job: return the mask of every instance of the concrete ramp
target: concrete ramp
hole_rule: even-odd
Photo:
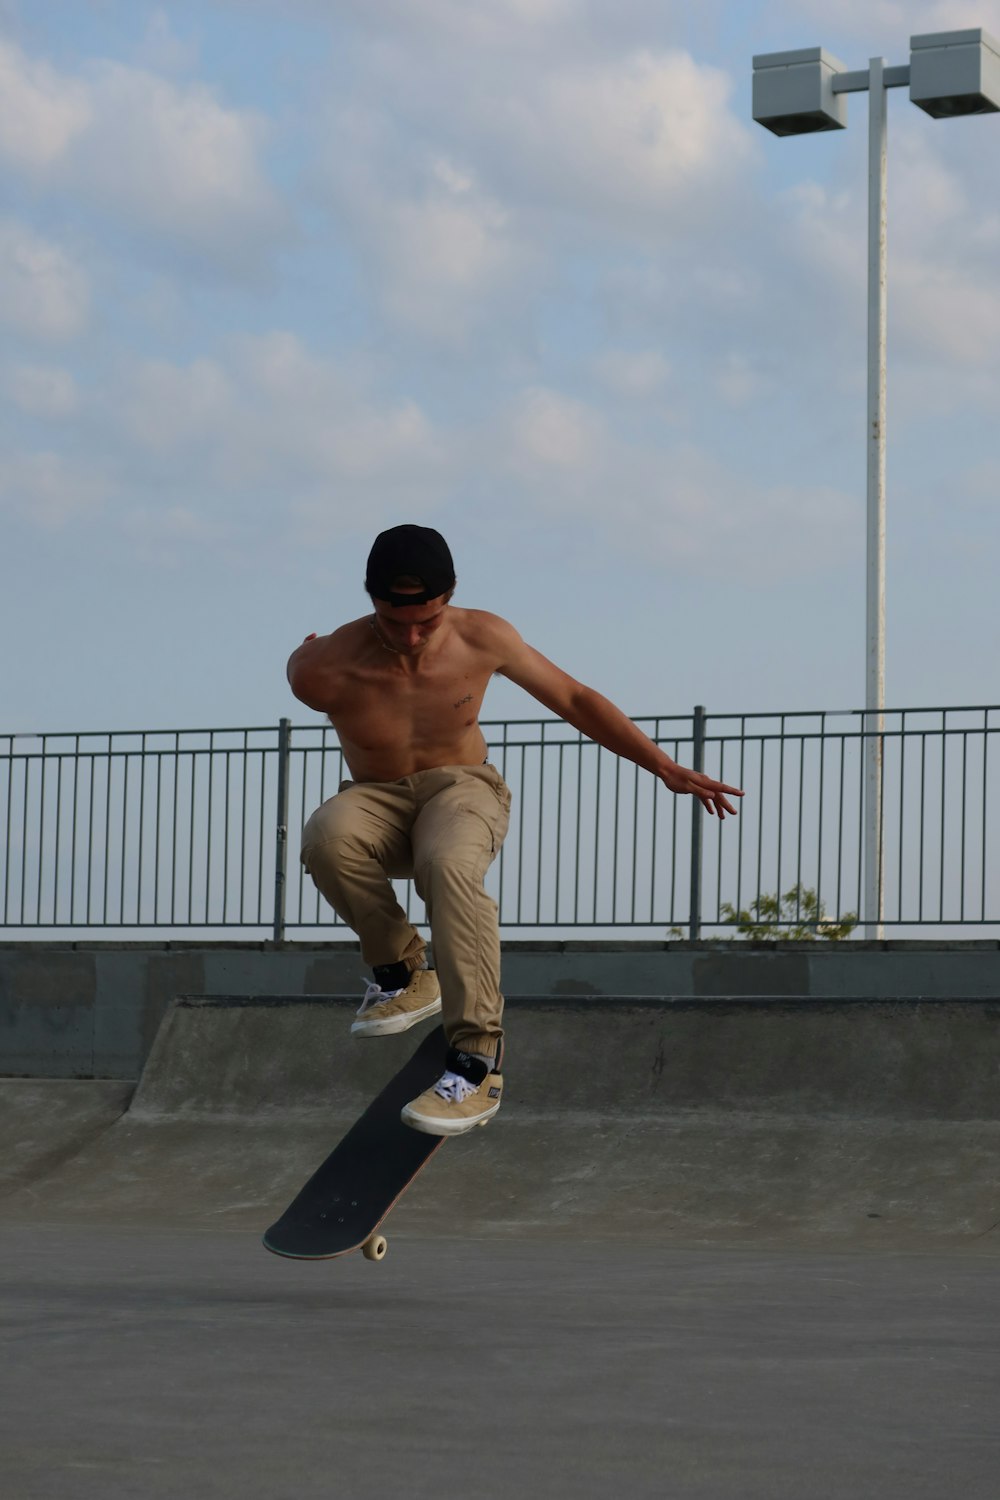
[[[92,1080],[70,1083],[46,1079],[0,1079],[0,1198],[29,1183],[47,1176],[105,1133],[127,1108],[135,1085],[119,1081]]]
[[[640,998],[567,999],[519,997],[508,1002],[505,1106],[490,1127],[446,1145],[393,1214],[392,1231],[425,1234],[572,1235],[722,1244],[1000,1248],[1000,1002],[995,1000],[905,1001]],[[356,1000],[228,997],[179,998],[164,1019],[129,1109],[58,1160],[39,1158],[39,1171],[8,1194],[3,1209],[10,1217],[256,1230],[266,1227],[417,1042],[420,1031],[395,1038],[355,1040],[347,1034]]]

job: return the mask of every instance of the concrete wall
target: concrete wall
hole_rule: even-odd
[[[511,997],[503,1108],[495,1124],[447,1146],[393,1214],[388,1233],[595,1237],[677,1243],[929,1250],[960,1247],[976,1255],[1000,1253],[1000,1003],[990,1000],[661,999]],[[272,1222],[417,1043],[412,1033],[361,1042],[348,1033],[355,999],[180,996],[167,1013],[128,1108],[131,1084],[114,1081],[0,1079],[0,1189],[4,1222],[228,1228],[255,1235]]]
[[[359,996],[363,966],[355,943],[304,944],[90,943],[23,943],[0,945],[0,1074],[22,1077],[136,1079],[168,1007],[177,995]],[[1000,942],[986,941],[757,945],[727,942],[514,942],[504,945],[503,984],[508,996],[601,998],[628,996],[714,998],[746,996],[845,999],[1000,999]]]

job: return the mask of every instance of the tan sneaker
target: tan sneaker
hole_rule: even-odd
[[[502,1097],[503,1079],[499,1073],[491,1072],[482,1060],[450,1048],[446,1059],[448,1067],[438,1082],[401,1110],[402,1122],[423,1133],[446,1136],[459,1135],[488,1122],[499,1110]]]
[[[440,990],[436,972],[430,968],[412,971],[405,989],[383,990],[376,981],[369,984],[355,1022],[351,1025],[351,1034],[362,1037],[399,1033],[441,1010]]]

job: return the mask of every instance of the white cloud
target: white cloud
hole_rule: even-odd
[[[130,373],[126,389],[115,397],[115,405],[119,404],[125,427],[140,445],[155,453],[171,453],[200,443],[213,445],[217,436],[232,419],[236,406],[231,382],[226,372],[210,359],[198,358],[184,368],[163,360],[146,360]]]
[[[992,366],[996,371],[1000,346],[1000,286],[985,286],[969,276],[961,266],[942,266],[929,259],[902,257],[894,267],[891,293],[896,322],[909,353],[936,359],[941,374],[948,367]]]
[[[476,303],[500,286],[509,285],[521,252],[508,235],[506,214],[488,199],[461,202],[434,195],[406,202],[383,202],[371,215],[379,226],[375,239],[381,248],[382,296],[386,310],[405,323],[448,342],[465,338],[475,313]]]
[[[68,75],[8,44],[0,49],[0,151],[45,184],[112,213],[126,226],[156,236],[156,242],[187,251],[203,261],[223,264],[231,276],[258,270],[289,229],[286,214],[258,159],[267,129],[261,116],[226,107],[201,83],[179,85],[144,69],[107,61],[92,64],[81,76]]]
[[[592,360],[591,367],[598,380],[614,393],[631,398],[640,398],[655,394],[662,390],[670,376],[670,365],[660,352],[652,349],[638,350],[608,349]]]
[[[490,0],[483,4],[469,4],[467,0],[345,0],[345,6],[365,25],[384,35],[392,31],[417,34],[422,40],[431,34],[437,39],[449,40],[468,46],[511,46],[533,37],[549,38],[554,31],[579,17],[580,0]]]
[[[0,153],[13,165],[31,170],[45,169],[65,154],[72,141],[85,129],[91,118],[91,108],[87,89],[79,82],[58,73],[43,60],[32,60],[13,44],[0,39]]]
[[[1000,35],[1000,4],[995,0],[796,0],[795,17],[798,22],[813,17],[829,30],[856,35],[868,48],[862,61],[847,56],[843,59],[848,67],[861,67],[872,54],[871,48],[884,42],[887,46],[887,62],[900,63],[907,61],[910,35],[980,27]],[[818,37],[816,43],[831,44]]]
[[[825,568],[857,553],[863,533],[856,500],[828,484],[767,484],[735,472],[693,443],[666,445],[625,440],[597,409],[553,390],[523,392],[508,413],[485,437],[481,463],[511,476],[505,491],[511,509],[538,524],[572,522],[574,536],[585,538],[588,554],[620,553],[642,559],[644,565],[714,577],[752,576],[765,581]]]
[[[27,335],[53,341],[69,339],[80,333],[87,322],[89,307],[89,287],[84,273],[63,249],[14,220],[0,221],[0,323]]]
[[[551,389],[537,388],[522,393],[513,410],[510,429],[509,462],[519,471],[542,476],[548,473],[578,474],[587,470],[598,460],[605,443],[604,424],[599,414],[594,408]]]
[[[224,261],[231,271],[260,260],[262,250],[271,250],[285,229],[279,200],[263,176],[257,157],[264,127],[257,117],[222,106],[208,89],[196,84],[181,88],[150,73],[107,62],[97,70],[93,87],[94,113],[92,125],[78,145],[75,162],[82,184],[129,220],[165,236],[172,242]]]
[[[345,132],[359,150],[348,170],[335,169],[336,187],[351,233],[360,240],[376,298],[391,319],[444,344],[462,344],[495,299],[524,284],[533,256],[503,205],[481,187],[474,171],[459,160],[441,152],[410,163],[412,169],[401,178],[393,144],[373,122],[343,116],[340,123],[341,148]]]
[[[157,7],[147,18],[144,36],[136,55],[136,61],[143,68],[159,74],[186,71],[196,66],[199,60],[199,48],[195,42],[183,39],[174,32],[169,16],[163,7]]]
[[[758,148],[749,124],[736,118],[730,106],[731,81],[722,69],[701,64],[679,49],[594,50],[582,56],[566,50],[545,53],[514,69],[497,65],[485,49],[456,73],[454,55],[427,58],[427,67],[414,74],[410,58],[401,52],[373,53],[370,93],[394,97],[394,111],[405,120],[398,133],[403,151],[407,149],[406,131],[437,142],[443,150],[462,148],[486,187],[512,213],[533,215],[532,236],[561,219],[576,237],[581,219],[598,242],[609,236],[628,241],[655,233],[658,242],[687,238],[708,217],[717,217]]]
[[[4,391],[9,400],[27,415],[56,420],[72,416],[79,407],[79,394],[75,380],[71,372],[60,367],[44,365],[20,365],[4,371],[2,381]]]
[[[963,149],[955,137],[930,139],[920,119],[896,132],[890,166],[893,196],[889,227],[890,265],[888,295],[893,336],[899,351],[922,360],[930,358],[955,371],[992,368],[1000,375],[1000,285],[996,272],[1000,250],[1000,228],[996,192],[1000,182],[995,151],[983,164],[972,141]]]
[[[452,476],[453,456],[418,404],[409,398],[384,399],[369,391],[364,373],[316,356],[295,336],[279,333],[234,340],[223,359],[201,358],[185,366],[150,360],[123,374],[122,382],[104,395],[105,418],[131,443],[130,473],[154,475],[160,492],[174,496],[194,489],[205,499],[202,514],[217,521],[228,515],[234,527],[251,523],[254,514],[306,527],[311,539],[327,537],[346,523],[364,528],[383,507],[408,498],[426,505],[439,503]],[[177,513],[182,517],[191,507],[185,502]]]
[[[1000,459],[990,458],[975,465],[966,472],[960,491],[965,499],[966,508],[988,515],[995,515],[997,508],[997,500],[1000,495]]]
[[[1000,183],[994,153],[984,163],[975,149],[955,151],[953,136],[943,146],[928,138],[927,121],[903,119],[892,135],[888,167],[890,192],[887,297],[893,382],[899,377],[899,360],[933,361],[937,368],[936,381],[959,379],[964,371],[994,367],[1000,374],[1000,285],[996,273],[1000,241],[1000,215],[996,207],[996,188]],[[868,237],[864,176],[852,192],[807,180],[779,197],[779,228],[785,238],[773,261],[795,276],[803,317],[814,316],[820,298],[833,334],[843,331],[845,315],[863,340],[868,278]]]
[[[93,464],[72,461],[53,451],[6,454],[0,460],[0,507],[13,512],[44,531],[57,531],[72,521],[93,516],[101,511],[110,493],[110,487],[105,476]]]
[[[420,404],[407,396],[381,394],[369,370],[314,355],[295,335],[276,333],[231,338],[219,354],[180,364],[161,359],[123,361],[82,402],[68,372],[44,366],[12,366],[3,372],[2,383],[23,408],[50,418],[75,409],[71,451],[18,451],[10,438],[0,464],[0,509],[51,532],[101,512],[104,531],[117,530],[142,557],[169,567],[204,545],[225,545],[229,564],[239,565],[289,546],[308,552],[413,513],[428,515],[446,503],[460,469],[459,441],[437,431]]]
[[[890,406],[897,411],[899,391],[906,391],[909,416],[932,411],[961,388],[964,399],[994,400],[1000,373],[1000,259],[1000,153],[985,150],[992,120],[933,123],[903,101],[889,129],[888,297]],[[829,166],[826,181],[804,180],[774,195],[746,247],[746,259],[758,268],[757,328],[749,305],[737,324],[742,350],[757,348],[760,371],[774,371],[777,351],[786,360],[793,346],[808,362],[826,393],[864,387],[868,272],[867,177],[861,119],[861,140]],[[732,396],[728,381],[716,388]]]
[[[931,237],[944,236],[944,247],[953,246],[965,236],[966,224],[956,236],[956,221],[968,219],[970,211],[968,194],[961,172],[968,159],[946,160],[940,150],[946,143],[926,118],[913,111],[900,121],[893,133],[887,167],[893,195],[892,214],[888,227],[895,243],[909,244],[918,237],[926,241]],[[970,152],[976,149],[967,135],[964,144]],[[988,211],[989,205],[983,204],[979,211]],[[949,144],[956,144],[953,135]]]
[[[394,484],[412,468],[415,477],[438,468],[442,455],[428,419],[412,399],[381,400],[367,394],[353,373],[330,360],[312,355],[299,339],[286,333],[240,340],[237,359],[241,381],[241,421],[253,425],[261,432],[260,456],[278,477],[291,473],[310,485],[356,486],[359,494],[383,480]]]
[[[744,407],[772,393],[774,389],[774,380],[759,369],[753,359],[742,352],[732,351],[722,359],[716,378],[716,389],[727,405],[736,408]]]
[[[864,298],[867,281],[867,240],[861,192],[853,193],[806,180],[784,194],[782,202],[790,217],[794,252],[808,271],[843,296]]]
[[[238,546],[238,534],[236,528],[184,505],[168,503],[159,508],[148,505],[133,506],[122,518],[122,530],[134,545],[139,555],[158,567],[177,566],[191,549],[225,546],[231,550]]]
[[[455,74],[453,54],[427,57],[419,70],[398,41],[363,57],[356,98],[333,111],[328,124],[323,166],[340,229],[355,242],[382,307],[396,323],[459,345],[491,315],[497,328],[519,325],[563,256],[579,247],[584,233],[592,250],[611,241],[645,251],[692,240],[708,218],[724,216],[755,149],[750,132],[729,107],[730,82],[722,70],[698,65],[685,51],[645,51],[579,62],[558,55],[512,73],[493,65],[486,50]]]
[[[751,132],[729,110],[730,79],[719,69],[699,65],[684,51],[639,51],[622,60],[554,68],[543,76],[536,91],[515,96],[497,114],[496,129],[518,153],[525,182],[535,182],[550,203],[566,205],[591,217],[625,216],[631,233],[643,223],[663,225],[680,205],[712,204],[722,180],[751,158]],[[683,232],[675,222],[673,233]]]

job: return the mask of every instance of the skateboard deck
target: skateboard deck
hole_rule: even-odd
[[[308,1181],[281,1216],[263,1235],[263,1245],[273,1253],[299,1259],[330,1259],[361,1248],[368,1259],[382,1259],[387,1241],[375,1232],[415,1176],[443,1143],[444,1137],[420,1133],[400,1121],[401,1108],[434,1083],[444,1070],[446,1045],[441,1025],[423,1039],[407,1063],[396,1073]]]

